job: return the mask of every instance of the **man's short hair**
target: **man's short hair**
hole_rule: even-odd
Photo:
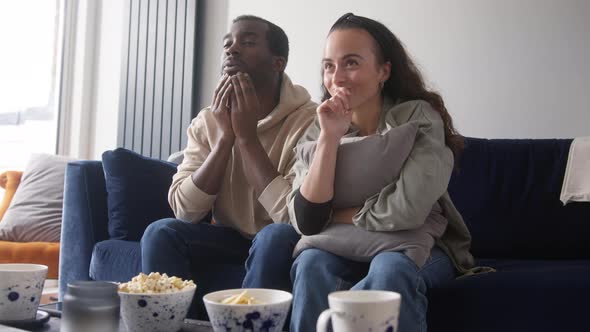
[[[269,21],[259,17],[252,15],[242,15],[235,18],[232,23],[245,20],[256,21],[266,24],[268,28],[267,35],[266,34],[268,45],[270,50],[273,55],[278,56],[284,57],[286,61],[288,61],[289,49],[289,43],[288,38],[284,30],[275,24]]]

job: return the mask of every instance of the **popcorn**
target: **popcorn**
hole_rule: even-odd
[[[175,276],[169,277],[166,273],[162,274],[158,272],[153,272],[148,275],[141,273],[133,278],[130,282],[123,283],[119,285],[119,291],[127,293],[144,293],[148,294],[165,293],[171,293],[188,289],[196,286],[192,280],[183,280]]]

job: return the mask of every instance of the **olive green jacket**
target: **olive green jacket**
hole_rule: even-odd
[[[438,201],[448,222],[447,229],[437,243],[449,256],[460,275],[468,275],[478,272],[480,268],[474,268],[474,259],[470,252],[471,237],[462,217],[455,207],[449,196],[447,189],[454,167],[454,159],[452,151],[445,145],[444,125],[441,116],[429,103],[419,100],[395,103],[385,98],[378,131],[379,133],[411,121],[417,122],[419,128],[412,150],[403,167],[397,180],[384,188],[378,193],[367,199],[361,209],[353,218],[353,223],[357,226],[370,231],[398,231],[418,228],[424,223],[435,202]],[[299,189],[308,170],[302,162],[296,162],[294,166],[296,175],[293,185],[293,192]],[[299,143],[317,140],[321,131],[317,119],[301,138]],[[289,212],[293,211],[293,193],[289,200]],[[296,229],[295,213],[289,213]],[[357,130],[352,126],[347,136]]]

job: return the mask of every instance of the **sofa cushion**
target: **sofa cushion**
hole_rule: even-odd
[[[429,289],[428,332],[465,331],[491,332],[500,331],[577,331],[584,330],[583,326],[587,326],[587,300],[590,296],[590,261],[578,260],[555,261],[551,260],[505,260],[488,259],[477,261],[477,264],[495,267],[498,272],[476,275],[456,280],[443,287]]]
[[[21,181],[11,202],[0,224],[0,240],[22,242],[60,242],[63,202],[64,176],[67,163],[73,159],[67,157],[45,154],[33,154],[25,167]]]
[[[178,165],[179,164],[181,164],[184,158],[184,150],[183,150],[172,153],[167,159],[167,161]]]
[[[93,280],[99,280],[123,282],[130,281],[135,276],[141,272],[141,256],[140,243],[134,241],[112,240],[106,240],[96,244],[92,253],[89,274]]]
[[[590,214],[590,203],[571,203],[564,207],[560,200],[560,193],[571,139],[485,139],[467,138],[465,150],[459,162],[459,172],[454,172],[449,185],[449,194],[463,217],[472,235],[472,253],[479,258],[510,258],[515,259],[540,258],[565,258],[569,259],[590,258],[590,243],[587,239],[590,229],[588,218]]]
[[[175,217],[170,207],[167,198],[168,191],[172,181],[172,177],[176,172],[176,165],[162,160],[145,157],[127,149],[119,148],[114,150],[103,153],[102,157],[107,193],[108,217],[109,217],[108,230],[111,239],[134,241],[140,240],[146,227],[152,222],[167,217]]]
[[[39,264],[48,266],[47,279],[58,279],[58,266],[60,250],[60,243],[56,242],[26,242],[22,243],[18,242],[0,241],[0,263],[22,263]]]

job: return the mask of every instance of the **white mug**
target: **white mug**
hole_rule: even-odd
[[[334,332],[386,331],[391,332],[397,332],[399,311],[401,302],[401,295],[397,292],[373,290],[352,290],[335,292],[328,294],[329,309],[325,310],[319,317],[316,326],[317,332],[322,332],[327,331],[328,323],[331,319]]]

